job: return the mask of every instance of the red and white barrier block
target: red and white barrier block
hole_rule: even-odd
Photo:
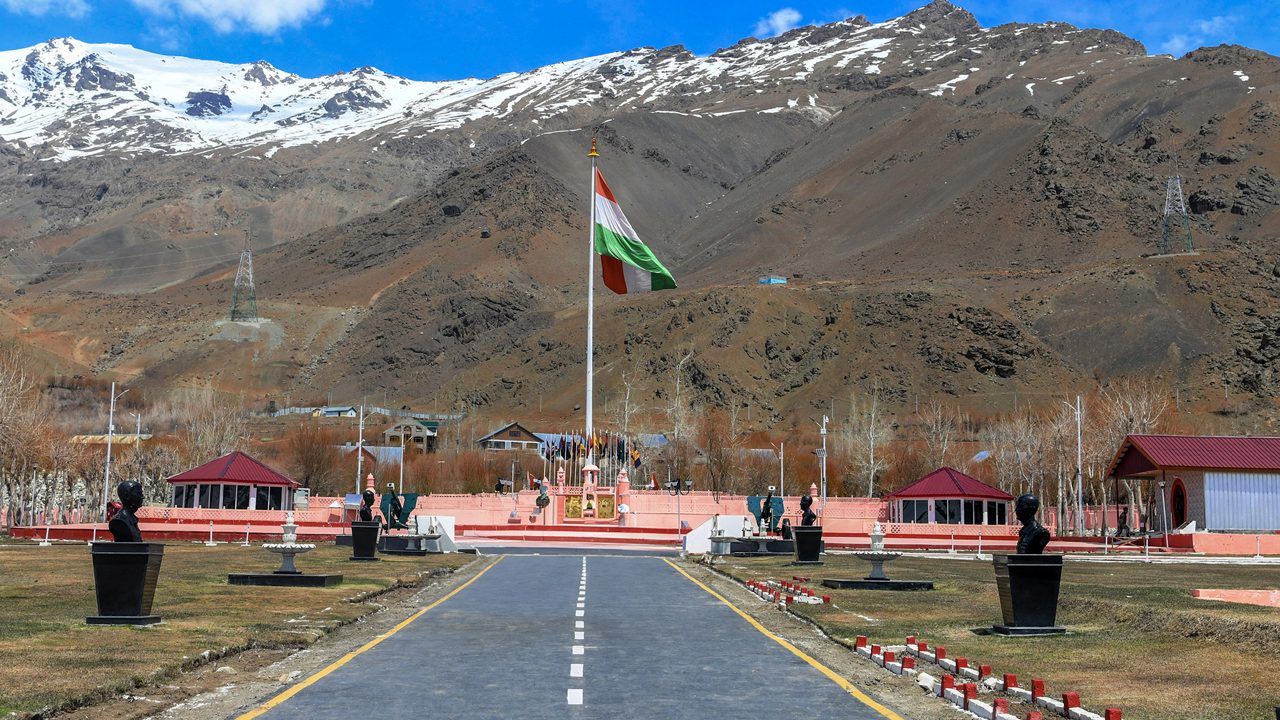
[[[1101,715],[1082,709],[1078,692],[1065,692],[1059,700],[1046,695],[1043,679],[1033,679],[1030,688],[1020,688],[1015,674],[1005,674],[999,678],[994,677],[990,665],[979,665],[975,668],[967,658],[958,657],[953,660],[947,659],[945,647],[938,646],[930,653],[928,644],[910,636],[904,651],[956,674],[946,675],[936,681],[927,673],[920,673],[921,684],[925,689],[982,718],[992,720],[1019,720],[1008,712],[1008,699],[996,698],[989,704],[976,698],[980,690],[1003,692],[1035,707],[1043,708],[1053,714],[1073,720],[1122,720],[1121,709],[1108,707]],[[1027,715],[1027,720],[1043,720],[1043,714],[1036,709]],[[963,682],[967,679],[978,682]],[[957,683],[956,675],[962,681]]]

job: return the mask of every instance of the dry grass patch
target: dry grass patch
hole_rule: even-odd
[[[865,635],[879,644],[901,644],[909,634],[946,647],[949,657],[966,657],[1023,678],[1044,677],[1049,693],[1078,690],[1087,708],[1122,707],[1127,720],[1192,720],[1226,718],[1272,720],[1277,700],[1260,667],[1280,659],[1280,611],[1270,608],[1199,601],[1188,596],[1190,588],[1280,588],[1280,567],[1266,566],[1068,562],[1064,569],[1059,621],[1071,631],[1065,636],[1038,638],[1006,638],[983,633],[1001,618],[991,561],[905,557],[886,565],[887,574],[897,579],[932,579],[935,592],[899,592],[822,589],[833,598],[832,606],[797,605],[796,612],[815,621],[837,638]],[[847,556],[828,556],[826,565],[802,570],[787,566],[785,559],[730,559],[719,567],[740,579],[790,579],[794,574],[812,577],[816,587],[822,578],[865,577],[870,565]]]
[[[459,567],[473,558],[468,555],[439,555],[423,557],[385,557],[380,563],[349,562],[350,549],[324,545],[297,560],[303,572],[342,572],[345,582],[332,588],[281,588],[230,586],[226,573],[273,571],[279,561],[258,547],[167,545],[153,608],[165,621],[150,628],[87,626],[83,618],[96,613],[91,560],[85,544],[40,548],[30,545],[0,545],[0,709],[0,713],[29,713],[74,706],[165,677],[198,662],[204,653],[218,654],[250,647],[305,647],[329,631],[378,609],[372,602],[348,602],[398,585],[417,583],[425,572]]]

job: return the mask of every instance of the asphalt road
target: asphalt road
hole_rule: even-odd
[[[509,555],[453,597],[262,715],[269,720],[455,718],[469,720],[497,718],[687,718],[696,719],[787,716],[873,720],[884,716],[854,698],[806,662],[762,634],[740,616],[657,557],[593,555]]]

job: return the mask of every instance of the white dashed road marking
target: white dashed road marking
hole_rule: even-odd
[[[575,618],[583,618],[585,614],[586,582],[587,560],[585,555],[582,559],[582,567],[575,612]],[[567,705],[583,705],[583,688],[567,688]],[[585,620],[576,619],[575,624],[574,641],[581,641],[585,640]],[[570,668],[569,678],[584,678],[584,663],[571,663]],[[575,644],[571,646],[572,656],[585,656],[585,645]]]

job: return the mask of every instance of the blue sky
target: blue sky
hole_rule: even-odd
[[[863,3],[850,0],[705,2],[697,0],[221,0],[0,0],[0,48],[12,50],[66,34],[90,42],[120,42],[156,52],[236,62],[264,59],[285,70],[311,76],[371,65],[392,73],[425,80],[482,77],[615,50],[680,43],[702,55],[750,35],[767,36],[798,25],[826,22],[861,13],[875,22],[904,14],[928,1],[875,0]],[[1083,26],[1113,28],[1144,41],[1149,52],[1182,53],[1199,46],[1233,42],[1280,54],[1280,4],[1273,0],[1170,3],[1165,0],[973,0],[956,3],[972,11],[984,25],[1059,20]]]

